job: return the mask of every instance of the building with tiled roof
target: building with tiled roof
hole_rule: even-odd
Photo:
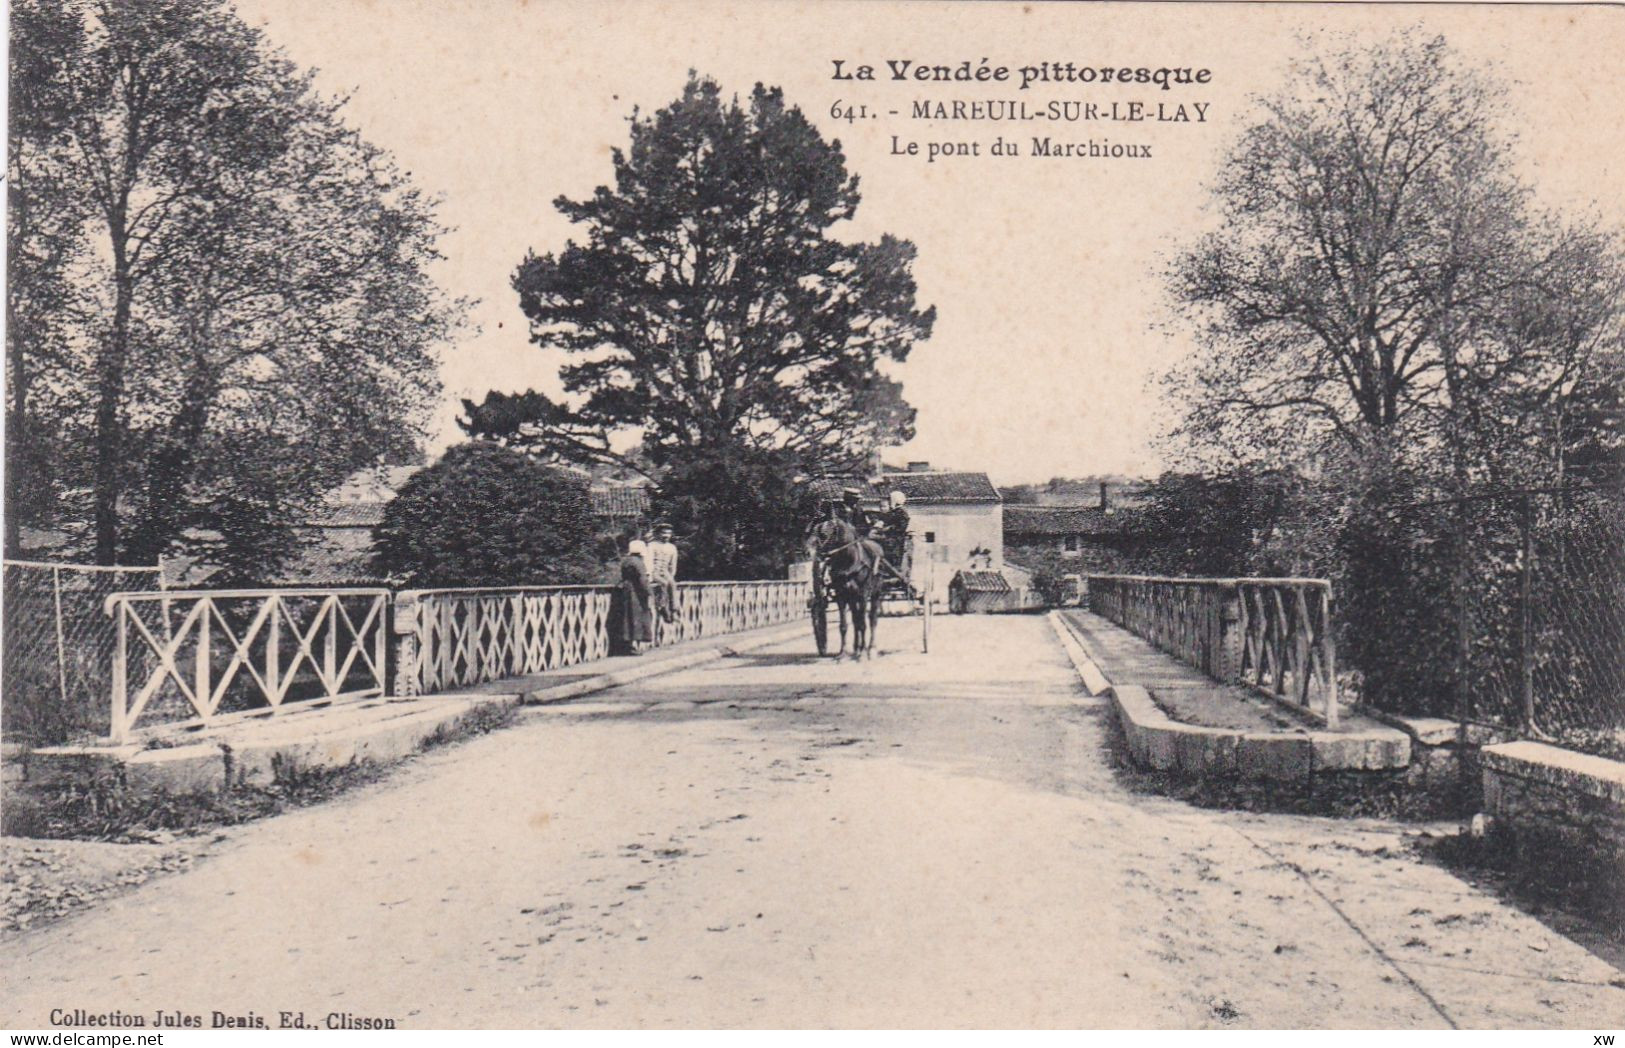
[[[980,593],[1003,594],[1011,592],[1012,588],[1002,573],[991,571],[963,570],[955,574],[954,581],[968,593]]]
[[[834,476],[811,479],[809,486],[821,497],[839,498],[850,487],[859,490],[864,507],[873,513],[885,510],[894,492],[902,492],[909,515],[913,550],[910,578],[917,591],[929,589],[940,604],[949,601],[949,585],[956,572],[966,570],[1001,571],[1003,564],[1002,498],[985,472],[933,470],[927,462],[910,462],[907,469],[882,470],[876,477]]]
[[[1004,532],[1008,543],[1024,544],[1029,538],[1042,539],[1055,536],[1114,536],[1123,533],[1125,519],[1121,514],[1091,506],[1054,507],[1038,506],[1006,505],[1004,513]]]
[[[593,514],[603,522],[615,525],[623,525],[643,519],[649,514],[652,505],[647,486],[612,485],[588,489]]]
[[[1018,564],[1036,560],[1035,554],[1057,554],[1069,561],[1075,559],[1079,571],[1121,571],[1128,565],[1143,539],[1142,529],[1135,525],[1136,512],[1112,503],[1105,485],[1100,485],[1099,502],[1090,505],[1046,506],[1007,504],[1004,508],[1003,537],[1008,556]]]

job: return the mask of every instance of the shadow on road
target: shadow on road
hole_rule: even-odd
[[[728,657],[729,664],[746,667],[788,666],[811,665],[832,661],[832,656],[820,656],[813,652],[803,653],[773,653],[761,654],[749,653],[733,654]]]

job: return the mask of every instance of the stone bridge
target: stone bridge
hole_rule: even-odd
[[[133,746],[159,692],[137,705],[154,669],[184,677],[195,695],[233,694],[224,667],[252,662],[264,685],[290,683],[276,715],[226,709],[195,735],[232,739],[239,773],[253,767],[251,730],[346,720],[354,731],[321,744],[342,757],[365,755],[366,718],[386,711],[507,705],[512,719],[502,730],[421,754],[380,781],[326,803],[184,843],[193,866],[49,927],[0,941],[0,1025],[45,1026],[52,1008],[93,1001],[98,1011],[303,1017],[310,1024],[378,1017],[405,1027],[1562,1027],[1613,1028],[1625,1023],[1625,979],[1603,947],[1563,935],[1426,858],[1427,841],[1452,825],[1234,812],[1193,806],[1159,793],[1162,780],[1135,767],[1118,695],[1139,688],[1179,713],[1228,688],[1314,734],[1362,731],[1357,710],[1331,708],[1326,637],[1294,632],[1292,588],[1283,590],[1275,625],[1257,625],[1235,586],[1095,580],[1100,610],[1138,625],[1154,644],[1099,614],[942,616],[924,655],[915,621],[882,619],[879,658],[859,663],[817,658],[797,589],[689,590],[690,636],[640,658],[594,658],[595,590],[368,596],[174,596],[172,633],[143,618],[159,650],[126,675]],[[342,689],[404,673],[446,695],[344,698]],[[260,644],[275,620],[282,635],[274,664]],[[1306,686],[1310,706],[1337,729],[1300,718]],[[1202,661],[1238,677],[1222,683],[1191,665]],[[351,624],[371,663],[345,645]]]
[[[612,587],[526,587],[400,591],[377,589],[188,590],[114,594],[105,601],[117,635],[105,743],[38,750],[30,758],[33,777],[82,773],[84,764],[114,763],[131,783],[191,787],[270,778],[278,767],[398,756],[490,703],[559,701],[783,637],[811,637],[805,581],[687,582],[678,587],[675,620],[659,624],[658,650],[635,660],[611,653]],[[1090,576],[1087,611],[1067,611],[1057,631],[1092,690],[1110,694],[1134,760],[1150,769],[1292,781],[1327,772],[1409,770],[1413,786],[1453,791],[1459,769],[1438,726],[1380,723],[1348,707],[1338,685],[1332,594],[1324,579],[1197,579],[1138,576]],[[885,632],[915,632],[916,624],[888,618]]]

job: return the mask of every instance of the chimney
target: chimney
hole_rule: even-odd
[[[907,471],[911,473],[923,473],[930,472],[930,463],[927,461],[908,461]]]
[[[1109,511],[1108,484],[1104,481],[1099,482],[1099,507],[1102,512]]]

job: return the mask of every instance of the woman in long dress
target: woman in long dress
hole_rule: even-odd
[[[621,596],[620,637],[623,647],[629,654],[640,654],[654,641],[650,580],[645,557],[628,549],[628,543],[623,539],[620,545]]]

